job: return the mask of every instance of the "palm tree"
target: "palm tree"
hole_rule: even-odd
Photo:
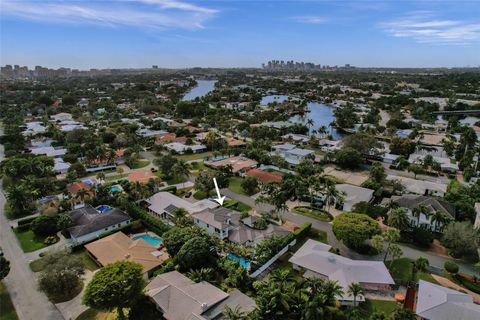
[[[335,305],[336,297],[342,297],[343,295],[343,291],[341,286],[335,281],[327,280],[324,285],[323,288],[322,294],[324,294],[326,298],[326,304],[329,306],[333,306]]]
[[[189,274],[188,272],[188,277],[193,281],[197,283],[204,281],[211,282],[213,282],[212,281],[214,277],[214,270],[211,268],[199,268],[201,269],[194,270],[190,270]]]
[[[407,214],[406,210],[403,208],[394,208],[396,209],[392,209],[388,215],[388,219],[387,221],[389,226],[400,230],[401,231],[405,230],[410,227],[410,221]]]
[[[429,214],[428,208],[424,205],[420,205],[416,207],[412,210],[412,212],[413,216],[417,218],[417,226],[421,225],[420,224],[420,218],[423,213],[427,218]]]
[[[314,124],[314,123],[313,119],[308,119],[306,122],[306,124],[309,129],[310,131],[310,129]]]
[[[172,168],[172,172],[174,177],[179,178],[188,177],[190,174],[190,170],[189,172],[188,166],[185,162],[180,160],[181,161],[176,162],[174,166]]]
[[[330,203],[333,201],[335,205],[339,202],[343,201],[344,196],[343,193],[337,190],[334,183],[329,180],[326,180],[326,185],[324,190],[325,192],[325,199],[327,207],[327,212],[329,212],[330,208]]]
[[[313,294],[307,297],[301,308],[301,320],[321,320],[325,319],[326,307],[326,297],[321,294]]]
[[[399,240],[400,238],[400,233],[398,229],[393,228],[389,228],[384,232],[382,236],[385,241],[387,241],[387,246],[384,257],[383,261],[385,262],[388,255],[391,244]]]
[[[241,320],[246,319],[246,313],[242,311],[240,306],[238,305],[232,308],[230,306],[226,305],[223,312],[224,316],[223,319],[228,320]]]
[[[454,219],[453,218],[444,212],[437,210],[436,210],[430,215],[430,219],[431,223],[435,225],[435,230],[438,231],[442,231],[446,224],[447,224]]]
[[[320,126],[317,130],[318,133],[324,137],[327,132],[328,128],[324,125]]]
[[[348,290],[347,292],[353,296],[354,302],[354,306],[357,306],[356,301],[357,296],[363,294],[364,292],[364,290],[362,286],[358,283],[352,283],[348,286]]]
[[[211,150],[213,151],[213,147],[217,137],[216,133],[212,130],[211,130],[206,134],[205,138],[206,142],[210,145]]]
[[[271,273],[269,280],[271,280],[274,284],[275,282],[275,286],[279,288],[284,289],[288,288],[295,284],[296,280],[295,275],[288,269],[277,269]]]
[[[418,272],[428,272],[429,262],[426,258],[420,257],[418,259],[412,262],[412,281],[414,281],[416,280],[416,276]]]

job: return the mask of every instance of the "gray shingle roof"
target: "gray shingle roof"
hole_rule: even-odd
[[[433,197],[412,195],[405,195],[392,200],[401,207],[407,208],[411,210],[420,206],[424,206],[431,211],[441,211],[449,215],[454,218],[455,216],[455,209],[453,205],[446,201],[442,199],[438,199]]]
[[[86,205],[85,207],[73,210],[69,213],[74,226],[68,229],[70,233],[73,237],[78,237],[95,232],[120,223],[130,220],[129,216],[121,210],[117,208],[113,208],[109,212],[100,213],[90,205]]]

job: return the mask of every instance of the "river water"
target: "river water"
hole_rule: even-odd
[[[197,80],[197,86],[196,86],[185,95],[182,99],[184,101],[189,101],[193,100],[198,97],[202,97],[214,90],[215,84],[218,81],[214,80]]]

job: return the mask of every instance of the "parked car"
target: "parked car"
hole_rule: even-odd
[[[190,192],[186,192],[184,196],[186,198],[187,198],[191,197],[192,193],[193,192],[188,191]]]

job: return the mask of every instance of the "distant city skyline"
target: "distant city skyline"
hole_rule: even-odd
[[[50,68],[68,67],[80,70],[118,68],[146,68],[156,65],[160,68],[216,67],[260,67],[269,60],[302,61],[323,65],[342,65],[349,64],[359,67],[480,67],[480,5],[478,1],[395,1],[391,0],[335,1],[326,0],[300,1],[266,1],[122,0],[97,1],[49,0],[40,2],[31,0],[0,0],[0,65],[7,64],[34,67],[38,65]]]

